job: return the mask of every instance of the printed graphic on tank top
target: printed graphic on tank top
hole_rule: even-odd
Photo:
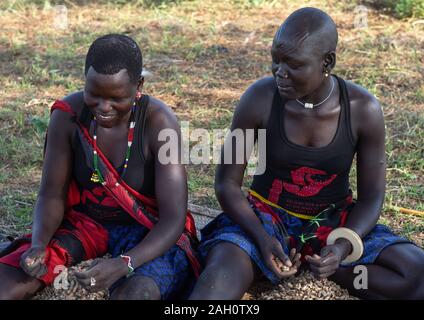
[[[284,123],[285,109],[285,101],[276,90],[274,96],[271,114],[268,121],[267,128],[266,171],[261,175],[255,175],[251,187],[252,193],[257,195],[287,210],[305,215],[316,215],[330,205],[340,203],[350,195],[349,180],[349,174],[355,152],[355,144],[351,129],[350,106],[346,85],[343,79],[336,76],[340,90],[340,110],[336,132],[329,144],[323,147],[309,147],[296,144],[290,141],[286,135]]]

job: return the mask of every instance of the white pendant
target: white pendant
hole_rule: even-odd
[[[305,102],[304,107],[309,109],[313,109],[313,104],[311,103],[306,103]]]

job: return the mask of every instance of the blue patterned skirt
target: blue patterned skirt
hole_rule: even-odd
[[[186,298],[193,288],[195,281],[195,277],[188,259],[184,251],[175,244],[165,254],[150,261],[135,269],[133,276],[137,275],[151,278],[158,286],[163,300],[173,299],[177,300]],[[139,224],[119,225],[113,224],[103,225],[108,230],[109,236],[108,250],[113,258],[125,253],[138,245],[150,230]],[[111,292],[125,281],[127,277],[123,277],[109,288],[109,292]]]
[[[308,240],[304,241],[301,251],[299,245],[305,238],[304,236],[305,224],[310,223],[306,220],[291,215],[282,209],[272,208],[274,215],[258,210],[257,206],[249,199],[253,210],[262,223],[266,231],[269,235],[278,239],[287,255],[292,247],[297,247],[298,251],[302,252],[302,256],[315,253],[319,254],[319,248],[325,246],[326,237],[332,229],[324,226],[318,226],[309,238],[317,244],[316,246],[310,245]],[[256,264],[264,275],[273,283],[277,283],[279,280],[269,268],[265,265],[260,252],[251,237],[244,232],[241,227],[232,221],[225,213],[221,213],[201,230],[201,242],[199,248],[199,255],[204,262],[208,254],[212,247],[220,242],[224,241],[232,243],[244,250]],[[356,265],[371,264],[375,261],[382,250],[391,245],[398,243],[413,243],[395,234],[386,226],[377,224],[369,234],[363,239],[364,249],[363,256],[357,261],[353,263],[341,265],[341,267],[352,267]],[[349,211],[354,207],[351,204]],[[276,214],[279,219],[275,220]]]

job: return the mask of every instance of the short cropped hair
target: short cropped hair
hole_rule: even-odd
[[[140,48],[132,38],[121,34],[109,34],[96,39],[91,45],[86,56],[85,67],[85,75],[86,75],[91,66],[97,73],[110,75],[118,73],[121,69],[126,69],[128,73],[131,82],[136,83],[140,78],[142,70],[142,56]]]

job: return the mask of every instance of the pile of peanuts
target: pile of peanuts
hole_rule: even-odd
[[[347,290],[342,288],[330,280],[324,279],[317,279],[308,271],[304,271],[297,276],[285,279],[275,287],[268,284],[258,284],[253,286],[243,298],[243,299],[254,300],[358,300],[349,294]]]
[[[333,282],[326,279],[318,280],[308,271],[303,271],[298,275],[285,279],[279,284],[274,286],[267,282],[260,282],[255,284],[243,298],[245,300],[340,300],[357,300],[344,289]],[[38,300],[103,300],[108,299],[108,290],[96,292],[89,292],[82,287],[76,280],[73,272],[80,272],[88,269],[92,261],[88,260],[65,270],[69,285],[69,289],[55,289],[54,286],[49,286],[37,294],[33,299]]]
[[[79,264],[69,268],[62,271],[63,275],[61,274],[63,278],[67,278],[68,285],[62,288],[56,289],[54,285],[47,287],[36,295],[33,299],[36,300],[107,300],[109,295],[107,290],[100,291],[96,292],[89,292],[82,287],[76,279],[75,272],[81,272],[87,270],[90,266],[93,260],[88,260],[82,262]]]

